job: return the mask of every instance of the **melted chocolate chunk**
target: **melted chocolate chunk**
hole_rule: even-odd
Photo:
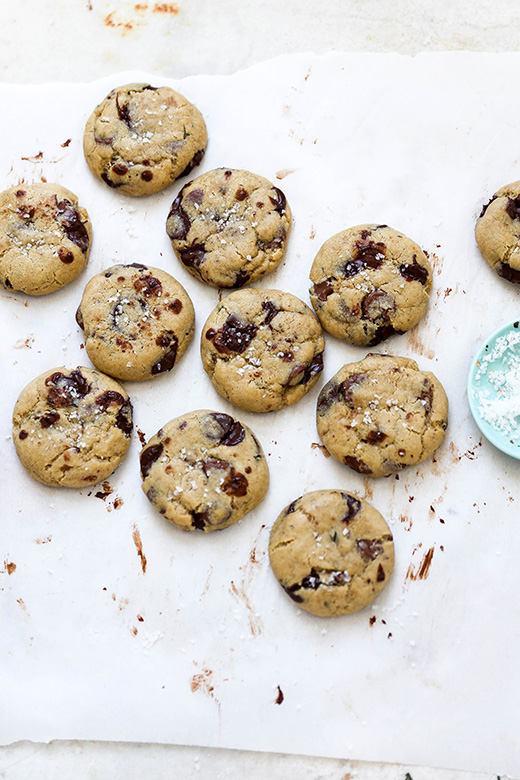
[[[379,555],[383,553],[384,549],[382,542],[376,539],[358,539],[356,542],[356,546],[362,558],[366,560],[374,560]]]
[[[77,312],[76,310],[75,318],[78,325],[83,331],[84,329],[84,322],[81,307],[78,307]]]
[[[4,284],[6,288],[13,289],[13,286],[8,277],[5,277]]]
[[[250,278],[250,274],[242,270],[237,274],[237,275],[233,284],[233,288],[237,288],[241,287],[248,282]]]
[[[51,411],[40,417],[40,424],[42,428],[48,428],[52,426],[56,422],[60,419],[59,412]]]
[[[66,264],[70,264],[74,261],[74,257],[72,252],[64,247],[59,247],[58,252],[59,259]]]
[[[140,455],[140,466],[142,478],[147,477],[153,464],[159,459],[163,451],[163,444],[159,442],[158,444],[149,446],[143,449]]]
[[[274,318],[281,310],[278,306],[275,305],[272,301],[268,300],[264,300],[262,303],[262,309],[266,312],[266,316],[263,324],[267,325],[271,323]]]
[[[367,434],[366,441],[369,444],[375,445],[387,438],[387,434],[379,430],[372,430]]]
[[[507,200],[506,211],[509,217],[513,220],[520,219],[520,197],[512,198],[508,197]]]
[[[227,446],[235,446],[241,443],[245,437],[245,430],[241,423],[235,420],[229,415],[222,413],[212,413],[208,415],[211,419],[212,423],[216,423],[217,430],[205,430],[205,435],[210,439],[218,441],[218,443]]]
[[[327,411],[333,404],[339,400],[340,385],[336,384],[327,383],[322,389],[318,397],[317,406],[317,412],[320,416],[326,413]]]
[[[329,295],[333,294],[333,287],[328,279],[324,281],[314,284],[314,293],[319,301],[326,301]]]
[[[180,313],[183,307],[182,303],[179,299],[175,299],[169,303],[166,308],[176,314]]]
[[[388,320],[390,315],[395,311],[396,307],[395,300],[392,295],[385,291],[380,289],[375,289],[364,297],[361,305],[363,316],[373,322],[381,319]]]
[[[237,497],[242,497],[247,494],[248,482],[247,478],[241,473],[236,471],[234,467],[232,466],[229,473],[225,478],[220,488],[227,494]]]
[[[181,178],[190,173],[196,166],[200,164],[204,156],[205,150],[201,149],[195,153],[191,160],[182,172],[177,178]]]
[[[183,264],[188,267],[199,268],[204,261],[206,252],[204,244],[193,244],[189,247],[179,251],[180,258]]]
[[[186,200],[190,201],[195,204],[200,205],[204,198],[204,194],[203,190],[199,189],[195,189],[191,191],[186,195]]]
[[[148,170],[144,170],[140,175],[142,180],[143,180],[147,182],[151,181],[153,179],[153,175],[152,171]]]
[[[501,263],[497,271],[499,276],[505,279],[510,282],[517,284],[520,284],[520,271],[512,268],[509,264],[505,263]]]
[[[192,524],[196,529],[200,530],[204,530],[205,526],[209,524],[209,512],[206,508],[204,511],[200,512],[192,511]]]
[[[222,328],[217,331],[212,331],[208,330],[205,337],[211,339],[217,351],[222,354],[243,353],[248,347],[255,335],[258,329],[253,323],[244,323],[238,319],[235,315],[230,314],[227,319]]]
[[[226,470],[230,467],[230,463],[228,461],[220,459],[207,459],[202,463],[202,467],[207,477],[209,473],[212,469],[219,470]]]
[[[346,514],[342,517],[341,522],[348,524],[359,512],[361,508],[361,502],[355,497],[349,494],[342,493],[342,498],[346,501],[347,505],[347,510]]]
[[[89,246],[89,236],[84,224],[81,220],[79,212],[73,204],[65,199],[57,203],[57,208],[61,224],[68,238],[79,247],[84,254]]]
[[[119,96],[117,93],[115,99],[117,112],[120,120],[124,122],[131,131],[133,128],[130,113],[130,108],[129,103],[125,103],[121,104],[119,100]]]
[[[425,414],[428,415],[430,414],[432,408],[433,398],[433,387],[428,379],[424,379],[423,384],[424,390],[419,394],[418,398],[424,409]]]
[[[122,183],[117,183],[112,181],[104,171],[101,175],[101,179],[110,187],[116,189],[121,186],[122,186]]]
[[[304,375],[302,379],[302,383],[304,384],[310,381],[314,377],[322,372],[323,368],[323,353],[318,353],[311,361],[304,371]]]
[[[235,199],[238,201],[242,201],[246,199],[249,195],[248,191],[243,188],[244,187],[239,187],[236,192],[235,195]]]
[[[385,580],[386,576],[385,577],[385,572],[383,566],[379,563],[378,567],[376,579],[377,582],[381,582]]]
[[[22,440],[26,439],[28,436],[29,435],[28,432],[22,429],[19,433],[19,439]]]
[[[300,589],[300,584],[298,583],[288,587],[282,586],[285,591],[294,602],[299,603],[304,603],[304,598],[296,593],[295,591]]]
[[[95,402],[100,408],[101,412],[106,412],[111,404],[122,406],[121,405],[124,403],[124,398],[119,392],[108,390],[96,397]]]
[[[287,237],[287,233],[284,227],[281,227],[274,239],[269,242],[263,244],[262,247],[263,250],[276,249],[280,249]]]
[[[191,225],[191,221],[188,215],[181,205],[184,191],[189,184],[186,184],[181,190],[173,202],[168,215],[166,228],[168,236],[172,240],[185,240],[189,232]]]
[[[86,396],[90,390],[90,385],[79,370],[74,370],[67,376],[58,371],[46,378],[45,385],[50,388],[47,394],[47,402],[54,407],[74,406],[78,400]]]
[[[369,346],[374,346],[380,343],[396,333],[398,335],[402,333],[401,331],[395,329],[391,323],[384,323],[377,328],[373,336],[368,345]]]
[[[119,176],[125,175],[128,171],[128,167],[126,165],[119,163],[115,163],[117,164],[112,165],[111,169],[113,173]]]
[[[354,387],[363,383],[366,379],[366,374],[362,372],[357,372],[348,377],[338,388],[338,393],[340,393],[346,403],[350,405],[352,404],[352,395]]]
[[[132,431],[133,423],[132,407],[131,403],[128,399],[122,405],[116,416],[116,425],[125,435],[129,437]]]
[[[402,276],[408,281],[419,281],[424,286],[428,279],[428,270],[417,262],[416,256],[414,255],[412,264],[400,264],[399,270]]]
[[[321,583],[320,578],[315,569],[311,569],[310,574],[303,578],[300,587],[307,589],[317,590]]]
[[[372,474],[371,469],[362,461],[351,456],[346,456],[344,459],[344,463],[359,473],[364,474]]]
[[[161,346],[171,345],[168,350],[151,368],[151,373],[155,375],[169,371],[174,367],[177,355],[178,341],[177,337],[171,332],[169,332],[163,336],[163,340],[168,339],[167,344],[162,344]]]
[[[489,201],[487,204],[484,204],[480,213],[479,218],[481,218],[485,213],[490,204],[495,200],[496,200],[497,196],[495,194]]]
[[[286,198],[283,192],[277,187],[272,187],[276,197],[269,196],[269,199],[274,206],[274,210],[283,215],[286,207]]]
[[[134,281],[133,285],[136,292],[144,294],[146,298],[159,296],[162,292],[162,285],[160,281],[151,275],[142,276]]]
[[[294,512],[296,507],[296,503],[300,500],[301,496],[289,504],[289,505],[286,510],[286,514],[289,514]]]

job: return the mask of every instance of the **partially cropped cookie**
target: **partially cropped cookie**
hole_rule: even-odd
[[[270,564],[275,575],[288,596],[306,611],[319,616],[334,616],[350,614],[361,610],[373,601],[386,585],[394,567],[394,548],[392,534],[384,518],[374,507],[364,500],[342,490],[319,490],[302,495],[283,510],[272,527],[269,545]]]
[[[313,284],[310,290],[311,301],[324,329],[335,337],[357,345],[375,345],[392,335],[404,333],[417,325],[426,312],[432,283],[432,270],[427,256],[415,242],[387,225],[366,224],[350,228],[335,235],[326,241],[317,254],[311,269],[310,278]]]
[[[86,265],[91,244],[92,230],[87,211],[78,205],[78,199],[76,195],[61,185],[40,182],[15,186],[0,193],[0,284],[7,289],[24,292],[30,295],[44,295],[56,291],[76,278]]]
[[[475,226],[475,236],[478,247],[482,255],[497,274],[508,281],[513,283],[520,284],[520,181],[516,181],[503,187],[496,192],[488,204],[484,205]]]
[[[116,381],[93,369],[82,367],[71,369],[60,367],[46,372],[29,383],[22,391],[15,405],[13,416],[13,438],[18,456],[26,469],[34,478],[47,485],[77,488],[89,486],[107,478],[122,461],[129,446],[132,429],[132,407],[126,392]]]
[[[386,476],[411,465],[416,465],[431,456],[444,440],[448,416],[448,401],[442,385],[432,373],[419,370],[417,363],[409,358],[381,355],[369,355],[362,361],[345,365],[320,391],[317,406],[317,427],[320,438],[328,451],[335,459],[368,476]]]
[[[156,510],[181,530],[191,531],[197,529],[207,532],[223,529],[235,523],[259,504],[265,496],[269,483],[269,473],[265,457],[260,444],[253,433],[248,427],[229,415],[208,410],[199,410],[177,417],[166,424],[150,439],[141,452],[140,460],[143,491]]]
[[[178,258],[193,276],[214,287],[237,288],[253,282],[274,270],[280,263],[285,253],[291,222],[291,212],[283,192],[262,176],[247,171],[221,168],[203,174],[184,186],[171,206],[166,225],[167,232]]]
[[[316,383],[323,368],[324,341],[320,324],[311,310],[297,297],[285,292],[247,288],[229,294],[214,310],[203,327],[201,338],[201,354],[204,367],[218,393],[236,406],[251,412],[267,412],[281,409],[300,400]]]
[[[195,317],[192,302],[183,286],[165,271],[137,263],[125,265],[121,264],[113,266],[93,277],[86,286],[76,316],[77,322],[84,331],[86,351],[91,361],[98,369],[118,379],[139,381],[153,378],[171,370],[184,353],[193,335]]]
[[[182,95],[168,87],[153,87],[148,84],[136,83],[114,88],[95,109],[86,123],[83,141],[85,158],[92,173],[112,188],[126,195],[141,196],[157,192],[167,187],[180,177],[190,172],[202,159],[207,143],[207,133],[204,120],[199,110]]]

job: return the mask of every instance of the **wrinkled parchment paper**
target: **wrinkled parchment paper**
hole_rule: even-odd
[[[442,380],[451,402],[447,440],[433,459],[392,478],[370,480],[324,456],[315,428],[315,402],[320,387],[346,362],[362,359],[367,351],[326,337],[325,370],[318,386],[297,405],[272,415],[255,415],[235,409],[218,397],[200,366],[199,333],[220,294],[193,279],[175,258],[163,227],[169,207],[183,181],[148,199],[127,199],[93,178],[82,156],[83,125],[94,106],[117,84],[151,80],[143,73],[126,73],[86,85],[0,86],[3,110],[0,168],[2,187],[45,178],[74,190],[90,214],[95,234],[88,269],[65,289],[41,299],[0,291],[0,355],[2,376],[0,430],[2,481],[0,551],[0,730],[1,741],[65,739],[143,741],[276,751],[520,774],[518,732],[520,627],[517,606],[520,587],[519,464],[483,441],[468,411],[465,387],[470,360],[480,342],[501,324],[519,316],[518,288],[496,277],[479,255],[473,237],[474,219],[497,188],[520,177],[519,145],[520,105],[511,99],[511,81],[520,64],[520,55],[435,54],[415,57],[334,54],[326,57],[303,55],[280,58],[229,77],[194,76],[177,82],[162,79],[196,103],[207,119],[210,141],[200,172],[220,166],[246,168],[266,176],[285,192],[295,219],[288,252],[281,268],[254,286],[287,290],[308,301],[308,272],[319,246],[336,231],[364,222],[387,223],[410,236],[428,251],[436,273],[428,316],[409,334],[393,337],[377,350],[411,357]],[[186,287],[195,305],[198,330],[176,370],[149,383],[125,383],[135,409],[136,430],[125,463],[109,478],[110,491],[50,489],[33,481],[19,464],[10,437],[10,413],[21,388],[38,374],[57,365],[89,365],[74,315],[87,279],[115,262],[143,262],[169,271]],[[372,501],[388,520],[395,537],[396,569],[388,586],[374,604],[355,616],[326,620],[305,614],[283,593],[268,567],[267,548],[270,527],[283,507],[307,490],[340,487]],[[199,407],[233,413],[254,429],[268,457],[272,482],[265,502],[236,526],[215,534],[185,534],[164,522],[140,490],[138,429],[148,438],[170,418]]]

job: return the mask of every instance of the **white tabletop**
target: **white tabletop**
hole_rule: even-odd
[[[0,78],[3,82],[36,83],[55,81],[84,82],[124,70],[141,69],[150,73],[177,78],[197,74],[228,74],[278,55],[306,51],[320,54],[330,51],[361,52],[394,52],[411,55],[424,51],[514,51],[520,49],[520,27],[517,22],[517,4],[507,0],[496,0],[493,4],[480,0],[439,0],[434,4],[420,0],[397,0],[386,5],[376,0],[330,0],[326,4],[305,0],[264,0],[260,3],[241,0],[158,2],[114,0],[25,0],[15,3],[4,0],[0,5]],[[0,749],[0,775],[8,780],[66,778],[167,777],[213,779],[229,777],[259,779],[321,778],[328,780],[495,780],[495,775],[400,765],[367,764],[363,762],[159,745],[70,742],[55,742],[45,745],[22,742]]]

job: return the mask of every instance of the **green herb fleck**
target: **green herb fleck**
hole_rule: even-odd
[[[413,779],[409,773],[407,772],[405,776],[405,780],[413,780]]]
[[[338,535],[336,531],[335,530],[331,536],[330,535],[331,540],[335,543],[337,543],[338,539]]]

